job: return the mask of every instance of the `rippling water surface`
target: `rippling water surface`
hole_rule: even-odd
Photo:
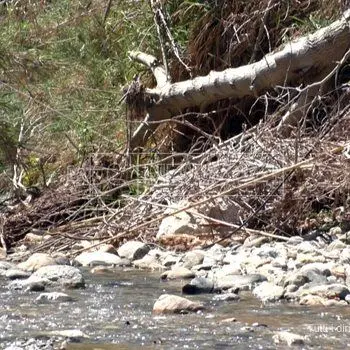
[[[14,342],[32,338],[46,339],[59,330],[78,329],[90,337],[81,339],[79,343],[70,343],[67,349],[139,349],[140,347],[152,349],[276,349],[272,337],[275,331],[286,330],[310,337],[306,348],[333,349],[344,349],[350,347],[348,339],[350,333],[349,308],[306,308],[298,305],[278,303],[264,306],[248,293],[243,294],[240,302],[224,302],[212,301],[213,295],[192,296],[192,299],[200,300],[206,304],[207,310],[201,313],[180,315],[155,316],[151,313],[154,302],[163,293],[174,293],[180,295],[182,282],[164,282],[159,280],[159,273],[153,273],[131,270],[117,272],[113,274],[95,276],[86,271],[85,275],[87,284],[84,290],[70,290],[64,291],[75,298],[75,302],[63,303],[52,302],[43,304],[34,301],[40,293],[9,290],[7,281],[0,280],[0,343],[2,349]],[[222,320],[235,317],[237,322],[223,323]],[[255,326],[256,321],[261,326]]]

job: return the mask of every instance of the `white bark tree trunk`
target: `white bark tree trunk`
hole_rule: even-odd
[[[133,149],[144,146],[150,136],[156,129],[161,121],[181,113],[184,108],[206,105],[227,98],[240,98],[246,96],[259,96],[265,92],[278,86],[299,86],[301,83],[305,85],[313,83],[313,79],[327,76],[336,66],[350,47],[350,9],[343,14],[342,18],[332,24],[294,42],[289,43],[280,51],[266,55],[263,59],[255,63],[240,67],[227,69],[221,72],[212,71],[206,76],[171,84],[163,66],[152,56],[141,53],[131,52],[130,57],[147,65],[153,72],[157,81],[157,87],[153,89],[146,89],[146,94],[152,97],[154,103],[147,108],[147,115],[132,137],[130,147]]]

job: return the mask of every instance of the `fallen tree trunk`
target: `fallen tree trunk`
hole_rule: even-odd
[[[148,66],[156,76],[157,86],[153,89],[145,89],[144,93],[147,98],[146,116],[132,136],[130,146],[132,150],[144,146],[148,139],[154,132],[162,121],[178,114],[184,109],[190,107],[200,107],[227,98],[241,98],[247,96],[259,96],[265,92],[278,86],[297,86],[310,84],[317,78],[324,77],[337,66],[338,62],[344,55],[350,47],[350,10],[344,12],[342,18],[332,24],[294,42],[289,43],[279,52],[268,54],[261,60],[255,63],[240,67],[227,69],[221,72],[212,71],[207,76],[199,77],[181,82],[171,83],[164,67],[154,57],[138,52],[130,52],[130,57]]]

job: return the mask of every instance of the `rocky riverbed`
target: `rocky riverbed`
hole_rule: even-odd
[[[72,259],[67,255],[60,253],[50,255],[41,253],[33,254],[23,261],[19,261],[23,253],[16,253],[0,262],[0,292],[2,299],[0,325],[3,330],[0,337],[4,349],[34,349],[79,348],[79,342],[87,348],[89,343],[107,344],[111,343],[132,346],[148,345],[163,348],[216,348],[231,348],[235,344],[254,346],[258,342],[265,348],[273,348],[277,343],[286,346],[321,347],[331,343],[332,348],[344,348],[350,327],[346,322],[350,300],[350,247],[346,236],[337,226],[329,232],[332,242],[328,243],[322,237],[309,241],[294,236],[285,242],[272,242],[263,237],[249,238],[242,244],[236,244],[226,247],[217,244],[206,250],[196,249],[183,253],[170,252],[142,242],[130,241],[121,246],[117,251],[111,246],[105,246],[94,252],[85,252]],[[180,335],[182,340],[176,341]]]

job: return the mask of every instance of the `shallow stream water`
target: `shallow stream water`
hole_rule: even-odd
[[[200,313],[177,315],[152,315],[152,308],[155,301],[161,294],[166,293],[181,295],[182,282],[165,282],[160,280],[159,274],[133,270],[129,270],[97,276],[85,271],[86,289],[63,291],[75,298],[73,302],[59,303],[55,302],[39,303],[35,301],[39,293],[8,289],[8,281],[0,280],[0,348],[3,349],[12,344],[32,338],[42,340],[51,337],[58,330],[78,329],[90,337],[79,339],[80,343],[69,343],[67,349],[137,349],[142,348],[159,349],[276,349],[272,336],[276,331],[285,330],[310,336],[304,348],[321,349],[345,349],[350,347],[350,312],[348,307],[338,308],[310,308],[288,303],[279,303],[263,305],[247,292],[243,293],[239,302],[231,301],[213,301],[211,294],[192,296],[191,299],[202,301],[207,307],[206,311]],[[223,323],[222,320],[235,317],[237,322]]]

